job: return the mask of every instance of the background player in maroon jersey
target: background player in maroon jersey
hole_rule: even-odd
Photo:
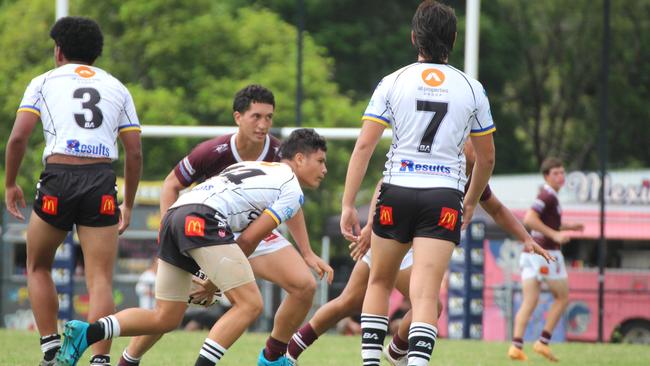
[[[583,225],[562,223],[561,218],[561,208],[557,194],[565,182],[565,173],[562,161],[552,157],[544,160],[541,166],[541,170],[544,177],[545,183],[532,206],[525,214],[524,223],[530,229],[533,238],[557,260],[548,263],[529,253],[522,253],[520,260],[522,283],[523,301],[519,310],[516,314],[513,335],[513,340],[508,352],[509,358],[517,360],[528,360],[523,351],[523,337],[529,319],[537,304],[539,298],[541,281],[545,281],[554,298],[554,302],[547,314],[546,322],[540,337],[533,345],[534,351],[552,361],[558,361],[557,357],[552,353],[548,345],[553,330],[568,304],[568,278],[560,246],[569,242],[570,238],[563,230],[583,230]]]
[[[200,182],[219,173],[228,166],[243,161],[279,161],[278,152],[280,141],[269,134],[272,123],[275,104],[274,97],[271,91],[259,85],[248,85],[236,94],[233,103],[233,117],[238,127],[238,133],[216,137],[199,144],[191,153],[181,160],[165,179],[161,193],[160,210],[162,216],[179,196],[180,191],[196,182]],[[287,292],[287,296],[282,302],[275,315],[273,328],[264,350],[264,357],[269,361],[277,360],[285,353],[288,341],[304,320],[311,306],[316,288],[316,281],[308,268],[313,268],[322,279],[326,274],[330,283],[333,277],[333,269],[312,251],[301,210],[297,219],[291,221],[287,226],[299,249],[300,255],[279,232],[275,231],[267,238],[249,258],[255,276],[277,284]],[[162,335],[134,337],[123,354],[119,365],[124,366],[138,365],[141,357]]]

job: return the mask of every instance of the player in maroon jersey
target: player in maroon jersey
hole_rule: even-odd
[[[541,281],[545,281],[555,300],[547,314],[545,325],[539,339],[533,344],[533,350],[551,361],[558,361],[557,357],[552,353],[548,345],[552,332],[568,304],[568,278],[562,253],[559,247],[569,242],[570,238],[564,230],[583,230],[583,225],[562,223],[561,216],[562,212],[558,197],[558,193],[565,181],[565,173],[562,161],[556,158],[548,158],[543,161],[541,168],[545,183],[530,209],[525,213],[524,224],[530,229],[533,238],[557,260],[552,262],[547,262],[530,253],[521,253],[520,262],[522,283],[523,301],[515,319],[512,344],[508,351],[508,356],[515,360],[528,360],[523,350],[523,337],[528,322],[539,300]]]
[[[233,116],[238,128],[238,133],[213,138],[198,145],[191,153],[181,160],[165,179],[161,193],[160,206],[163,215],[171,205],[178,198],[180,191],[194,183],[200,182],[219,173],[228,166],[241,161],[279,161],[278,152],[280,141],[269,134],[272,122],[275,105],[274,97],[271,91],[259,85],[249,85],[236,94],[233,104]],[[288,341],[304,320],[311,306],[317,283],[308,268],[314,269],[322,279],[326,274],[330,283],[333,277],[333,269],[311,250],[303,218],[286,224],[295,241],[300,253],[276,230],[262,242],[249,258],[255,276],[277,284],[287,292],[287,296],[282,302],[275,315],[273,328],[263,353],[266,361],[275,361],[285,354]],[[119,366],[129,366],[138,365],[141,357],[162,335],[134,337],[123,353]],[[298,215],[302,216],[302,210]]]

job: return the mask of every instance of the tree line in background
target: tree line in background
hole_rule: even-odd
[[[71,0],[70,14],[97,18],[105,34],[105,50],[96,64],[115,75],[131,89],[142,124],[189,125],[232,125],[231,106],[233,94],[247,83],[260,83],[274,91],[277,104],[274,126],[293,126],[295,117],[298,0],[147,0]],[[497,156],[496,173],[534,172],[545,155],[560,155],[571,169],[596,169],[602,33],[602,5],[600,1],[548,1],[494,0],[481,3],[479,79],[487,89],[498,130],[496,134]],[[303,126],[309,127],[356,127],[373,88],[384,75],[415,60],[416,52],[410,44],[410,18],[420,1],[304,0],[305,13]],[[650,0],[621,0],[612,2],[612,41],[610,75],[609,167],[634,168],[650,166],[650,132],[645,125],[650,116],[648,107],[650,78]],[[4,56],[0,62],[0,128],[0,148],[3,152],[23,92],[30,79],[53,67],[52,43],[47,34],[54,20],[54,0],[0,0],[0,46]],[[320,235],[327,216],[338,212],[340,196],[352,142],[331,141],[328,156],[329,174],[321,190],[307,194],[310,199],[305,208],[313,235]],[[161,180],[198,139],[144,139],[144,180]],[[41,131],[35,131],[19,180],[29,198],[41,167],[42,142]],[[459,18],[457,43],[449,63],[463,69],[465,0],[445,1],[456,9]],[[370,199],[370,189],[380,174],[388,143],[384,143],[373,159],[360,201]]]

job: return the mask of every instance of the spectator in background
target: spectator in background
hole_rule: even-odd
[[[146,309],[154,309],[155,305],[155,283],[157,268],[158,261],[154,259],[151,264],[150,267],[141,274],[136,285],[135,290],[139,300],[139,307]]]

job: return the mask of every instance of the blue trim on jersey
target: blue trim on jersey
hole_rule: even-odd
[[[40,114],[41,110],[37,107],[32,105],[22,105],[17,109],[24,109],[22,108],[32,109],[39,112]]]
[[[364,116],[367,116],[379,119],[384,121],[390,125],[392,123],[385,117],[368,113],[364,113]]]
[[[137,128],[141,128],[142,127],[138,124],[128,124],[126,125],[118,126],[118,130],[120,130],[126,128],[133,128],[133,127]]]
[[[473,129],[469,132],[472,133],[478,133],[490,130],[495,128],[495,126],[496,125],[492,124],[490,126],[483,128],[475,130]]]

